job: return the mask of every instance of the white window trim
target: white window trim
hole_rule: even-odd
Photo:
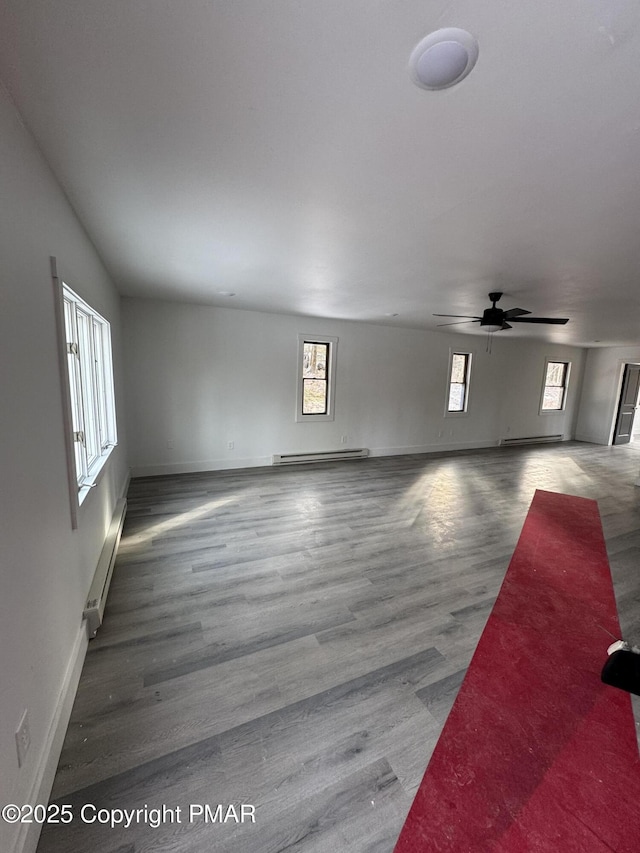
[[[449,353],[446,384],[444,408],[444,418],[458,418],[468,416],[469,405],[471,386],[471,375],[475,353],[473,350],[464,350],[460,348],[450,348]],[[453,362],[453,356],[457,354],[467,355],[469,357],[468,366],[464,409],[460,411],[450,411],[448,408],[450,392],[452,366]]]
[[[298,334],[297,375],[297,384],[295,422],[302,423],[325,421],[333,421],[335,417],[334,413],[335,407],[335,377],[337,358],[338,337],[313,334]],[[328,385],[327,410],[325,414],[302,414],[303,396],[303,358],[305,342],[324,343],[329,343]]]
[[[539,414],[544,416],[560,414],[566,410],[572,363],[569,359],[556,357],[546,357],[543,370],[539,404]],[[564,387],[563,399],[561,408],[557,409],[543,409],[546,377],[549,363],[562,363],[567,365]]]
[[[56,300],[56,323],[58,332],[60,359],[60,370],[63,398],[63,413],[72,527],[76,529],[78,520],[77,511],[89,493],[98,483],[107,461],[117,444],[117,434],[110,332],[109,322],[92,308],[74,291],[57,277],[55,258],[51,258]],[[93,447],[91,451],[91,461],[85,444],[80,456],[84,462],[79,472],[76,454],[76,433],[85,431],[87,423],[83,418],[82,407],[78,400],[78,391],[81,387],[84,396],[89,395],[91,399],[91,411],[96,414],[94,421]],[[77,311],[90,320],[89,326],[91,353],[91,359],[87,362],[88,354],[81,359],[70,344],[78,344],[77,327],[70,335],[67,331],[68,311]],[[78,358],[79,368],[84,368],[85,373],[72,394],[69,359]],[[97,389],[97,380],[102,385],[102,392]],[[89,364],[90,376],[85,375]]]

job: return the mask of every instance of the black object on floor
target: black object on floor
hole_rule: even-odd
[[[604,665],[601,675],[602,681],[607,684],[640,696],[640,655],[632,651],[621,649],[611,653]]]

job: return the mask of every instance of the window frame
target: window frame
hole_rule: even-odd
[[[301,423],[324,421],[332,421],[336,418],[334,414],[335,404],[335,376],[337,356],[338,337],[322,335],[299,333],[298,338],[297,375],[296,410],[295,421]],[[328,346],[328,356],[326,368],[326,381],[327,385],[326,402],[326,412],[321,414],[303,413],[304,395],[304,344],[322,344]]]
[[[471,374],[474,352],[470,350],[463,351],[459,349],[455,349],[451,348],[449,352],[447,380],[445,402],[445,417],[458,417],[466,415],[469,409],[469,404],[471,381]],[[449,409],[450,398],[451,394],[451,386],[454,385],[464,384],[464,404],[462,409],[458,410]],[[465,357],[465,383],[453,383],[452,378],[454,359],[455,355],[461,355]]]
[[[65,432],[71,433],[67,441],[69,473],[69,481],[75,490],[78,506],[82,505],[90,490],[96,485],[100,474],[117,443],[117,431],[110,323],[63,281],[59,285],[59,295],[61,306],[61,321],[60,332],[64,366],[63,375],[65,406]]]
[[[542,377],[542,384],[539,407],[539,414],[544,415],[561,413],[565,411],[567,401],[572,361],[556,358],[546,357]],[[544,408],[544,404],[545,392],[548,387],[553,388],[562,388],[562,402],[560,408]],[[550,364],[563,364],[565,368],[562,385],[547,385],[547,375]]]

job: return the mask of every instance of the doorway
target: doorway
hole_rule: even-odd
[[[617,445],[629,443],[632,439],[634,419],[637,408],[640,389],[640,364],[625,364],[622,385],[612,444]]]

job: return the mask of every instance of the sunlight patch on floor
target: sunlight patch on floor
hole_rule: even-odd
[[[122,550],[130,550],[149,543],[154,539],[171,531],[182,528],[230,503],[236,502],[237,498],[232,496],[226,498],[209,501],[201,506],[156,523],[134,534],[124,537],[121,544]]]

